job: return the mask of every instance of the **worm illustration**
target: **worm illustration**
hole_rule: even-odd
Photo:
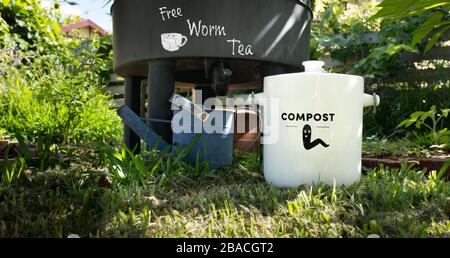
[[[315,147],[320,144],[326,148],[330,146],[323,141],[323,140],[319,138],[311,142],[312,134],[311,126],[307,124],[303,128],[303,144],[305,149],[308,150],[309,150]]]

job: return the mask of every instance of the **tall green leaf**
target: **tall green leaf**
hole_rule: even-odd
[[[448,159],[444,164],[438,173],[437,177],[440,179],[444,177],[446,175],[447,171],[450,167],[450,159]]]

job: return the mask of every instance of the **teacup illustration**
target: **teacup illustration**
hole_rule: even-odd
[[[164,49],[171,52],[177,51],[186,44],[188,40],[187,37],[179,33],[163,33],[165,34],[161,34],[161,42]]]

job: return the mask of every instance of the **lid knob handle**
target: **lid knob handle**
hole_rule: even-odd
[[[323,66],[326,64],[322,61],[306,61],[302,63],[305,68],[305,72],[313,72],[320,73],[324,72]]]

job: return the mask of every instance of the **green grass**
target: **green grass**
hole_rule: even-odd
[[[121,154],[104,148],[92,149],[68,149],[61,162],[44,171],[27,167],[21,177],[11,182],[4,181],[0,182],[0,237],[65,237],[72,232],[84,237],[366,237],[371,234],[377,234],[383,237],[450,237],[450,183],[437,179],[436,174],[412,170],[407,167],[397,170],[382,167],[369,172],[363,177],[361,182],[346,189],[323,186],[301,186],[295,189],[277,189],[264,183],[258,155],[238,154],[235,166],[214,172],[205,172],[204,165],[190,166],[180,162],[181,155],[165,155],[159,160],[155,154],[148,153],[128,161],[120,161]],[[99,181],[106,179],[112,184],[100,188]],[[122,162],[120,166],[121,176],[117,175],[118,163]],[[149,169],[142,170],[142,163]]]

